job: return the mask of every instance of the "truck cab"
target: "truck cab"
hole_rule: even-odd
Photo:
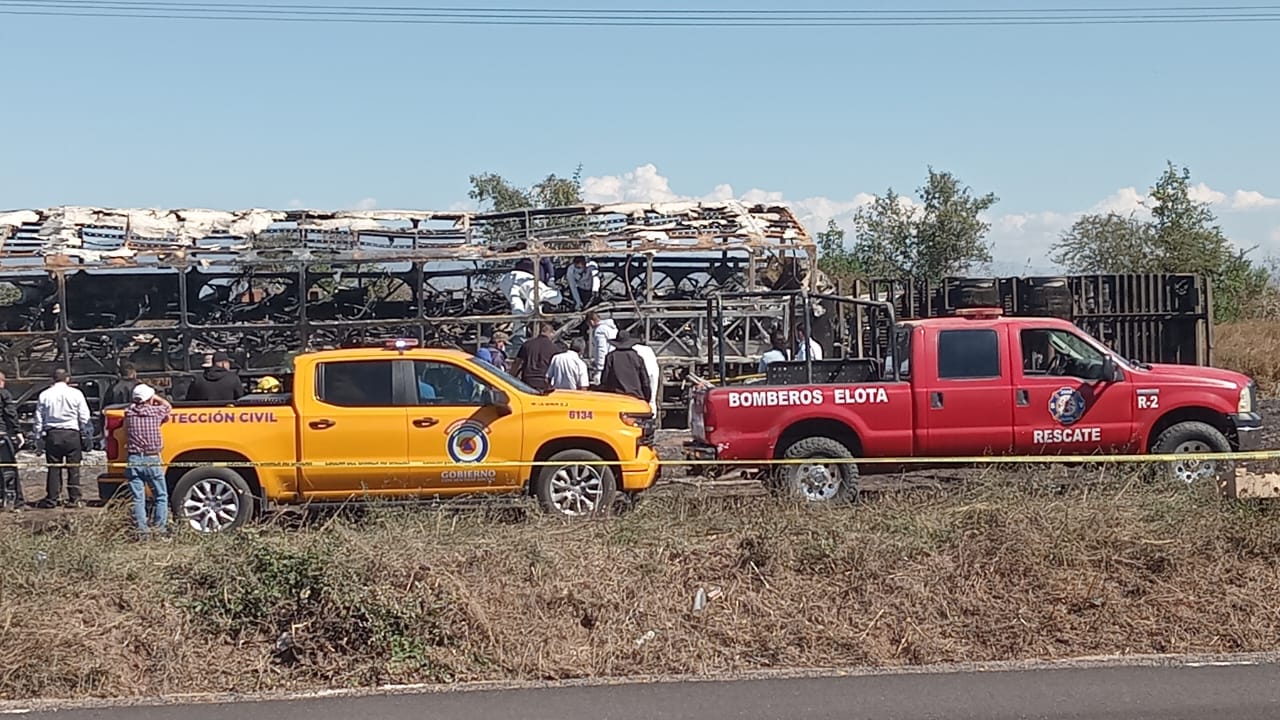
[[[875,472],[946,457],[1229,452],[1256,449],[1262,422],[1255,410],[1258,386],[1247,377],[1231,371],[1199,366],[1153,365],[1126,360],[1070,322],[1056,318],[1004,317],[998,308],[974,308],[949,317],[898,323],[892,352],[884,359],[877,376],[859,384],[821,383],[780,387],[769,385],[697,389],[693,397],[691,426],[695,434],[686,451],[688,458],[746,460],[868,458],[903,458],[904,464],[864,464],[864,471]],[[793,462],[774,474],[785,488],[811,500],[827,500],[855,493],[859,467],[853,463],[802,464]],[[1214,463],[1172,462],[1171,474],[1189,483],[1216,472]]]
[[[413,501],[468,495],[530,494],[546,511],[567,517],[607,513],[617,493],[638,493],[653,485],[659,470],[649,403],[622,395],[582,391],[542,392],[472,355],[457,350],[418,348],[414,341],[400,340],[382,346],[305,353],[295,357],[290,394],[249,395],[230,403],[176,403],[162,429],[162,454],[175,515],[198,532],[215,532],[236,528],[263,508],[316,502]],[[123,406],[107,409],[108,472],[99,478],[99,495],[110,499],[123,484],[128,438]]]

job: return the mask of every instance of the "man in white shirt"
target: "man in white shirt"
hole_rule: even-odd
[[[818,361],[823,359],[823,351],[819,343],[811,338],[807,337],[804,331],[801,327],[796,327],[794,332],[796,339],[796,352],[795,359],[799,361],[803,361],[807,359],[807,353],[812,353],[812,359]]]
[[[586,344],[584,338],[572,338],[568,349],[553,356],[550,361],[546,375],[549,384],[552,388],[567,390],[587,390],[590,384],[588,368],[581,356],[585,351]]]
[[[591,305],[599,292],[601,283],[598,263],[583,256],[575,256],[568,270],[566,278],[569,286],[570,292],[575,304],[575,309],[579,310]]]
[[[69,375],[64,369],[56,369],[53,375],[53,385],[41,392],[38,398],[33,431],[34,436],[45,448],[47,466],[46,485],[46,497],[37,504],[37,508],[52,508],[58,506],[61,494],[63,468],[58,466],[65,464],[68,498],[66,503],[67,507],[83,507],[80,483],[80,465],[83,456],[82,437],[90,431],[90,412],[83,392],[69,385]]]
[[[649,403],[651,408],[651,416],[656,418],[658,410],[657,398],[660,392],[660,370],[654,350],[640,341],[634,344],[632,348],[642,359],[649,379],[650,389]]]
[[[758,367],[758,373],[765,374],[769,364],[787,360],[787,344],[785,336],[781,331],[776,330],[770,334],[771,349],[762,354]]]
[[[588,311],[585,316],[586,321],[591,331],[591,359],[589,363],[590,383],[594,386],[599,385],[606,358],[611,349],[611,341],[618,336],[618,329],[613,319],[602,319],[595,311]]]

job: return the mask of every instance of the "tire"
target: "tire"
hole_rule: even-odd
[[[608,514],[617,496],[617,484],[613,466],[603,464],[604,458],[588,450],[573,449],[557,452],[548,459],[548,464],[540,467],[535,484],[535,494],[543,510],[547,513],[564,517],[587,517]]]
[[[1162,432],[1153,444],[1151,450],[1153,454],[1204,453],[1231,453],[1230,442],[1224,434],[1212,426],[1202,422],[1188,421],[1173,425]],[[1211,461],[1193,461],[1174,462],[1163,464],[1163,474],[1168,478],[1187,485],[1216,476],[1232,468],[1232,463]]]
[[[789,464],[781,465],[774,478],[774,491],[784,497],[814,503],[844,503],[856,499],[859,491],[859,471],[855,463],[840,463],[833,466],[821,464]],[[850,459],[854,455],[843,443],[827,437],[809,437],[797,441],[788,447],[782,457],[787,460],[824,459]]]
[[[254,513],[255,500],[248,484],[240,474],[230,468],[218,467],[198,467],[187,472],[179,480],[170,494],[170,508],[176,520],[198,533],[209,534],[234,530],[244,525]]]

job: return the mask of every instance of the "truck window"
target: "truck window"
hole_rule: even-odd
[[[319,400],[329,404],[344,407],[393,407],[393,363],[389,360],[368,361],[337,361],[320,363],[317,378]]]
[[[938,345],[938,379],[973,379],[996,378],[1001,377],[999,358],[999,345],[997,333],[993,330],[947,330],[939,332]]]
[[[418,360],[414,362],[414,372],[417,385],[419,405],[455,406],[481,406],[488,386],[473,374],[451,363]]]
[[[1023,329],[1020,334],[1024,376],[1064,376],[1085,379],[1098,379],[1105,357],[1100,351],[1073,333],[1056,329]]]

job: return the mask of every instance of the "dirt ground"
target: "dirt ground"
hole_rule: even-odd
[[[766,494],[763,486],[756,480],[743,478],[736,472],[713,478],[689,476],[687,466],[683,464],[683,444],[688,438],[688,432],[683,430],[659,431],[658,448],[661,459],[673,463],[664,469],[664,477],[651,493],[656,494],[695,492],[712,496],[733,495],[747,496]],[[959,468],[869,477],[864,479],[863,486],[869,492],[918,488],[927,489],[949,486],[974,477],[978,470]],[[40,511],[30,506],[23,517],[33,525],[43,524],[68,513],[94,512],[102,503],[97,494],[96,477],[105,470],[105,453],[93,452],[85,456],[86,465],[81,472],[82,497],[90,506],[82,510],[53,509]],[[25,452],[18,455],[26,500],[33,504],[44,497],[46,476],[42,457]],[[1263,448],[1280,448],[1280,399],[1265,399],[1260,402],[1260,411],[1269,424],[1263,431]],[[1280,460],[1247,464],[1253,470],[1280,470]],[[1083,470],[1052,466],[1050,473],[1079,475]]]

